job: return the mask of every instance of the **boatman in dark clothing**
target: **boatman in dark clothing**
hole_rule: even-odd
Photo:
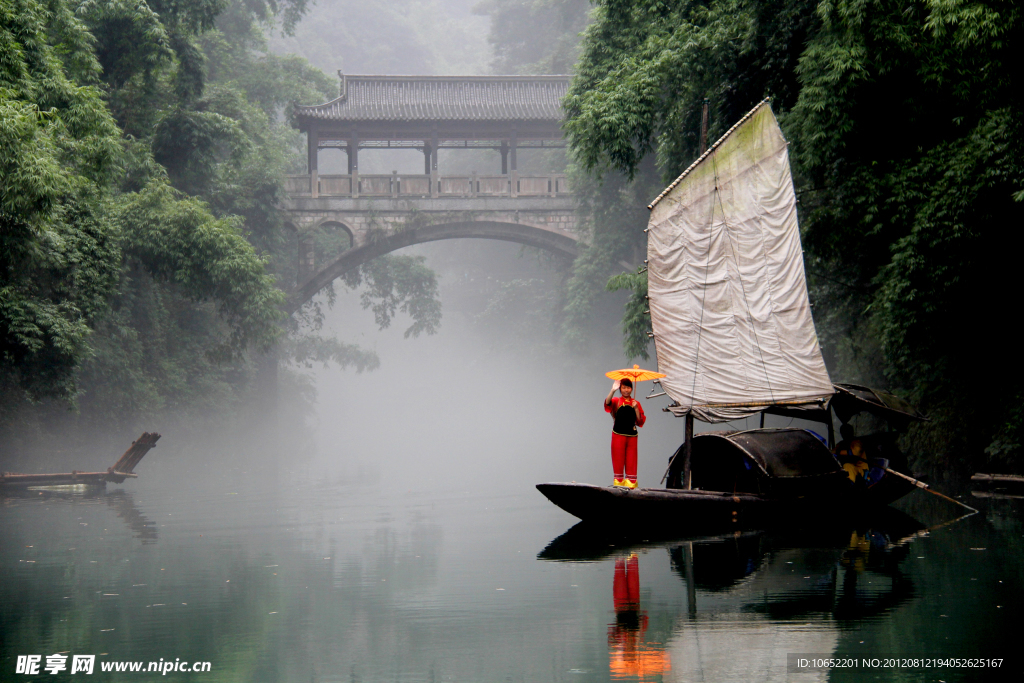
[[[631,379],[614,380],[611,390],[604,401],[605,411],[611,414],[614,420],[611,443],[611,453],[614,477],[613,485],[633,489],[637,488],[637,428],[644,425],[646,417],[640,403],[631,397],[633,387]],[[621,396],[613,397],[616,390],[620,392]]]

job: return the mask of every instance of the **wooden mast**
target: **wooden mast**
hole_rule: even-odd
[[[685,442],[683,476],[683,488],[687,490],[692,490],[691,469],[692,445],[694,430],[694,420],[692,410],[685,415]],[[709,101],[706,97],[703,101],[700,140],[700,154],[703,155],[707,147],[707,139],[709,116]]]

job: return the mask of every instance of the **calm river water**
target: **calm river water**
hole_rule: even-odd
[[[248,431],[187,442],[182,431],[155,426],[165,437],[136,469],[140,477],[96,495],[0,495],[0,682],[33,679],[15,671],[21,655],[95,655],[95,674],[41,673],[39,680],[250,682],[394,682],[788,681],[861,680],[908,681],[1020,680],[1024,528],[1020,500],[970,499],[983,512],[945,527],[959,508],[920,492],[905,498],[904,516],[879,529],[832,527],[812,534],[776,531],[710,539],[608,539],[569,531],[576,522],[533,489],[537,482],[573,480],[610,484],[609,419],[600,406],[609,384],[603,373],[623,363],[615,332],[584,361],[516,358],[513,349],[496,349],[453,309],[438,336],[405,341],[402,324],[380,333],[354,293],[334,309],[338,334],[379,351],[383,366],[371,374],[319,372],[317,413],[302,434],[263,440]],[[855,669],[794,673],[787,670],[787,653],[834,657],[1003,658],[1002,669]],[[649,418],[641,436],[640,482],[655,485],[681,439],[681,424],[660,410],[666,399],[644,399]],[[120,449],[71,443],[79,453],[7,466],[24,472],[108,467]],[[210,662],[210,672],[154,674],[100,671],[104,662]]]
[[[532,490],[460,490],[457,486],[402,492],[317,477],[308,470],[237,470],[234,484],[179,478],[154,465],[149,477],[97,495],[29,495],[0,498],[0,614],[2,681],[30,679],[15,673],[17,655],[96,654],[96,672],[85,680],[318,681],[554,681],[1015,680],[1022,674],[1018,628],[1024,546],[1019,504],[982,499],[983,513],[930,531],[923,529],[951,518],[951,505],[915,498],[890,529],[842,529],[820,534],[749,533],[711,539],[626,542],[583,535],[570,518]],[[1004,658],[1002,670],[892,669],[797,673],[787,670],[787,652],[830,657],[945,657]],[[210,673],[133,674],[100,672],[100,662],[210,661]],[[78,680],[65,670],[45,680]]]

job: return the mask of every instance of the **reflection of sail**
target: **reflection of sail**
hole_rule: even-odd
[[[675,667],[665,681],[717,680],[768,681],[828,681],[827,671],[789,673],[787,653],[831,655],[838,646],[840,623],[848,619],[860,619],[886,612],[913,596],[912,584],[898,568],[908,549],[899,542],[922,526],[913,519],[896,513],[887,529],[852,530],[839,526],[830,534],[796,536],[776,533],[732,538],[724,537],[713,543],[686,543],[670,549],[674,569],[684,580],[705,592],[698,610],[679,622],[667,646]],[[870,575],[870,584],[859,578]],[[692,553],[692,568],[686,566]]]
[[[667,646],[674,665],[672,672],[663,678],[664,682],[703,681],[742,681],[749,683],[796,681],[828,681],[828,671],[793,674],[787,672],[787,653],[833,653],[839,640],[838,628],[827,622],[812,625],[770,621],[759,618],[747,618],[739,620],[683,622],[676,630]]]

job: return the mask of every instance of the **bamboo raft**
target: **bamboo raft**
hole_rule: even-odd
[[[984,483],[1000,485],[1010,485],[1024,487],[1024,476],[1008,474],[996,474],[976,473],[971,477],[971,481],[977,483]]]
[[[157,433],[146,432],[129,447],[113,466],[102,472],[83,472],[74,470],[68,473],[51,473],[31,474],[0,472],[0,488],[40,486],[61,486],[72,485],[105,486],[107,482],[122,483],[128,478],[138,478],[133,470],[147,453],[155,446],[161,435]]]

